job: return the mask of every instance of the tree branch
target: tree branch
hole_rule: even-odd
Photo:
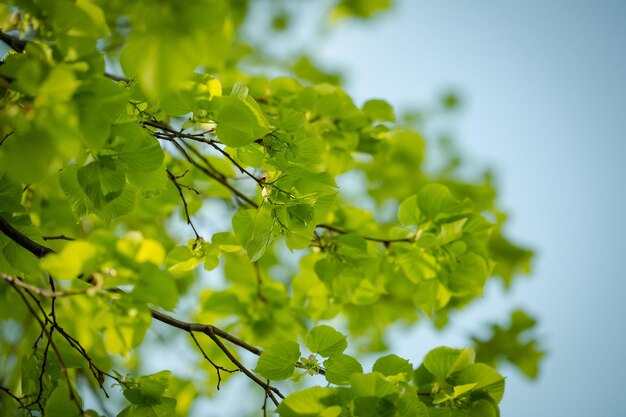
[[[230,370],[218,365],[212,360],[208,356],[202,347],[192,331],[190,331],[189,334],[204,358],[213,366],[216,372],[218,379],[216,390],[220,390],[220,385],[222,380],[221,375],[221,371],[229,373],[233,373],[239,371],[239,369]]]
[[[371,241],[383,243],[386,247],[387,246],[392,243],[401,242],[406,242],[410,243],[415,241],[414,237],[403,238],[393,239],[389,239],[379,238],[367,236],[361,236],[363,239]],[[347,231],[331,225],[323,224],[318,224],[315,228],[321,228],[340,234],[347,234],[352,232]]]
[[[48,348],[52,347],[58,362],[61,372],[65,378],[70,396],[70,400],[76,405],[81,414],[83,410],[70,380],[67,368],[58,348],[54,342],[52,336],[52,334],[55,328],[53,323],[53,325],[49,331],[46,327],[46,323],[39,317],[30,304],[18,286],[13,283],[10,283],[20,296],[28,309],[32,315],[40,325],[43,332],[46,336],[48,341],[45,349],[42,367],[40,377],[40,390],[35,401],[27,406],[37,403],[43,413],[43,409],[40,403],[41,394],[43,389],[43,383],[42,381],[45,370],[45,364],[47,356]]]
[[[279,403],[276,397],[285,398],[278,389],[264,382],[255,375],[243,365],[221,341],[223,339],[258,356],[262,354],[262,350],[213,325],[186,322],[179,320],[150,308],[151,316],[156,320],[190,333],[195,332],[205,333],[213,341],[235,366],[251,380],[264,389],[268,397],[273,401],[276,406]],[[4,223],[6,226],[2,231],[8,230],[11,234],[4,233],[21,246],[38,257],[42,257],[46,254],[55,252],[51,249],[38,244],[25,235],[18,231],[0,217],[0,224]],[[35,312],[25,298],[15,281],[9,283],[17,290],[31,312],[40,324],[48,339],[51,340],[51,334],[45,327],[44,323]],[[64,335],[70,344],[82,354],[84,350],[79,349],[71,342],[76,340],[70,337],[54,321],[52,329],[57,328],[60,333]],[[50,342],[53,349],[56,353],[56,347],[53,342]],[[90,367],[92,363],[89,359]],[[30,292],[26,288],[25,291]]]
[[[71,291],[54,291],[34,286],[30,284],[24,282],[18,278],[8,275],[4,273],[0,272],[0,279],[16,285],[29,291],[40,296],[50,298],[57,298],[73,296],[78,295],[83,295],[87,293],[88,289],[79,290]]]
[[[174,185],[178,191],[180,197],[182,201],[187,224],[191,227],[195,235],[196,241],[200,240],[201,238],[196,229],[191,219],[188,208],[188,205],[182,189],[184,187],[188,188],[198,194],[196,190],[188,186],[184,186],[178,183],[177,179],[181,177],[174,176],[167,168],[166,172],[170,180]]]
[[[26,40],[19,39],[19,38],[8,34],[4,32],[0,31],[0,40],[8,45],[12,49],[16,52],[20,53],[24,52],[27,42]]]
[[[18,408],[22,409],[26,409],[30,416],[33,416],[32,411],[27,409],[26,406],[23,401],[22,402],[23,397],[19,397],[12,393],[9,389],[2,386],[0,386],[0,391],[4,392],[18,403],[20,407]]]
[[[28,237],[16,229],[10,224],[2,217],[0,215],[0,231],[16,243],[22,247],[30,252],[38,258],[41,258],[46,255],[54,252],[53,250],[45,246],[38,244]]]
[[[201,165],[187,153],[187,151],[174,139],[168,139],[183,155],[193,166],[199,169],[205,174],[210,177],[214,179],[234,193],[238,197],[254,208],[259,208],[258,204],[242,193],[237,189],[228,183],[225,178],[221,178],[206,168]]]

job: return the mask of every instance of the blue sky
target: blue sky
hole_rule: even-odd
[[[621,377],[626,368],[621,358],[625,329],[626,266],[624,248],[626,201],[624,194],[626,141],[623,125],[626,120],[626,1],[551,1],[497,2],[480,0],[398,1],[393,11],[371,23],[345,22],[329,32],[323,42],[315,44],[314,53],[324,64],[345,70],[345,86],[358,103],[370,97],[384,98],[398,107],[427,103],[448,87],[460,90],[465,104],[452,129],[459,145],[472,161],[494,167],[501,190],[500,201],[511,214],[508,232],[520,241],[538,249],[531,278],[520,280],[508,295],[496,284],[488,288],[483,305],[472,308],[441,336],[424,327],[401,339],[396,351],[416,360],[435,343],[462,344],[465,336],[486,320],[500,320],[514,307],[522,306],[540,318],[540,333],[549,352],[538,381],[531,384],[513,369],[506,368],[508,389],[502,405],[503,417],[625,415],[626,407],[621,400]]]

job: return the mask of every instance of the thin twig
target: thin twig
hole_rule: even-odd
[[[237,189],[231,185],[225,180],[219,177],[201,165],[186,152],[186,151],[176,140],[172,139],[171,141],[174,145],[193,166],[199,169],[208,176],[214,179],[234,193],[238,197],[254,208],[259,208],[258,204],[242,193]]]
[[[216,385],[217,390],[220,390],[220,385],[222,380],[221,373],[223,371],[229,373],[233,373],[239,371],[239,369],[230,370],[218,365],[212,360],[208,356],[202,347],[192,331],[189,331],[189,333],[197,347],[200,351],[203,356],[214,368],[216,372],[218,378],[217,387]]]
[[[15,132],[12,131],[10,132],[8,132],[0,141],[0,146],[2,146],[7,139]]]
[[[196,148],[186,141],[181,141],[184,147],[191,151],[201,162],[216,175],[225,181],[229,179],[233,179],[235,178],[230,178],[216,169],[206,157]]]
[[[38,321],[48,340],[47,346],[45,350],[44,360],[44,364],[42,364],[42,372],[40,376],[41,379],[45,368],[45,359],[47,356],[48,345],[53,348],[61,372],[65,378],[70,396],[70,399],[77,407],[82,415],[82,407],[74,390],[66,367],[63,359],[57,347],[52,338],[53,326],[50,331],[47,330],[46,325],[33,309],[19,287],[13,283],[10,283],[20,296],[28,309],[33,316]],[[40,398],[40,394],[38,394],[38,401]],[[38,402],[38,406],[42,407]],[[23,289],[27,292],[29,290]]]
[[[73,296],[78,295],[83,295],[87,293],[89,289],[87,288],[82,290],[66,291],[53,291],[46,289],[34,286],[30,284],[24,282],[18,278],[0,272],[0,279],[16,285],[20,287],[28,290],[33,293],[43,297],[52,298],[57,298]]]
[[[42,236],[42,238],[44,241],[55,240],[64,240],[71,241],[75,240],[74,238],[66,236],[62,234],[61,235],[47,236]]]
[[[383,243],[386,246],[392,243],[401,242],[414,242],[416,238],[412,237],[393,239],[389,239],[379,238],[367,236],[361,236],[363,239],[371,241]],[[321,228],[340,234],[347,234],[352,232],[347,231],[331,225],[323,224],[318,224],[315,228]]]
[[[2,386],[0,386],[0,391],[4,392],[12,398],[18,403],[20,407],[18,408],[22,409],[26,409],[31,417],[32,415],[32,411],[27,409],[26,406],[23,401],[22,402],[23,397],[19,397],[12,393],[9,389]]]
[[[161,122],[146,121],[142,124],[160,129],[162,131],[167,133],[166,138],[167,136],[171,140],[178,138],[191,140],[207,144],[227,158],[232,164],[236,166],[239,171],[255,181],[261,188],[264,186],[261,178],[257,177],[247,170],[240,164],[228,153],[223,149],[218,146],[218,141],[204,138],[203,134],[194,134],[184,133],[180,131],[177,131],[170,126]],[[166,137],[158,136],[163,139]]]
[[[191,227],[195,235],[196,241],[200,240],[201,238],[196,229],[191,219],[188,208],[188,205],[183,192],[182,185],[178,183],[177,178],[170,171],[166,169],[166,172],[170,180],[174,185],[177,189],[180,197],[182,201],[187,224]],[[189,188],[191,188],[187,186],[183,186]]]
[[[176,328],[189,332],[198,332],[206,334],[241,372],[258,385],[261,386],[276,406],[279,403],[276,397],[285,398],[278,389],[262,381],[241,363],[222,342],[221,339],[225,340],[258,356],[262,354],[262,350],[213,325],[186,322],[179,320],[150,308],[151,315],[155,319]],[[21,246],[38,257],[43,257],[43,254],[54,253],[52,249],[44,247],[38,244],[5,222],[8,228],[4,228],[12,235],[5,233]],[[46,335],[50,338],[50,334],[47,330],[42,320],[38,316],[27,301],[20,289],[15,283],[10,283],[16,290],[24,300],[32,314],[40,324]],[[57,328],[62,335],[64,331],[56,324]],[[53,341],[51,345],[56,352],[56,347]],[[114,289],[110,291],[120,291],[122,290]],[[303,365],[298,363],[296,366],[300,367]],[[103,375],[110,376],[104,372]],[[67,370],[65,374],[67,378]]]
[[[230,360],[233,364],[239,368],[241,372],[258,385],[263,388],[265,392],[277,407],[279,403],[274,394],[278,395],[281,399],[285,398],[283,394],[276,388],[264,382],[255,375],[243,365],[221,341],[214,333],[208,335],[213,341],[222,351]]]

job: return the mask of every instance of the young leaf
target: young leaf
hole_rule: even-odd
[[[413,373],[413,368],[408,360],[402,358],[394,354],[388,354],[390,355],[383,356],[377,359],[373,366],[372,371],[375,372],[379,372],[386,376],[399,376],[401,381],[409,381]]]
[[[266,378],[272,380],[283,380],[291,377],[295,369],[295,365],[300,356],[300,351],[297,343],[288,341],[273,344],[264,351],[259,358],[256,368],[253,370]]]
[[[321,325],[313,328],[306,336],[306,345],[309,350],[314,353],[317,353],[324,357],[331,357],[335,355],[340,354],[347,348],[347,343],[346,336],[327,325]]]
[[[474,350],[470,348],[458,349],[446,347],[439,347],[430,351],[426,356],[424,360],[424,365],[433,375],[437,376],[440,380],[444,380],[453,374],[461,370],[474,363],[475,354]]]
[[[349,385],[352,374],[357,373],[363,374],[363,369],[361,364],[356,359],[351,356],[340,353],[332,356],[324,362],[325,374],[326,380],[330,383],[338,385]]]

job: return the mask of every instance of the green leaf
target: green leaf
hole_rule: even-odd
[[[482,399],[473,402],[467,414],[468,417],[499,417],[500,415],[498,408],[492,402]]]
[[[60,103],[70,100],[79,83],[73,71],[67,65],[59,64],[54,66],[44,81],[40,86],[37,95],[36,104],[40,106],[58,105]]]
[[[72,417],[82,415],[82,414],[78,409],[75,403],[69,400],[70,396],[67,385],[63,383],[59,383],[45,403],[44,414],[47,416],[63,416]]]
[[[399,390],[396,385],[386,380],[381,374],[376,372],[372,373],[364,374],[353,373],[350,381],[352,386],[351,389],[354,395],[366,397],[368,396],[379,397],[384,397],[388,395],[397,393]]]
[[[340,415],[341,411],[341,407],[326,405],[329,398],[333,396],[335,391],[330,388],[312,387],[306,389],[294,392],[285,398],[280,404],[277,409],[278,414],[282,417],[299,417],[297,416],[308,417],[318,416],[325,417],[336,417]]]
[[[420,211],[417,202],[417,195],[413,195],[404,200],[400,205],[398,211],[398,218],[401,223],[407,226],[417,225],[421,223]]]
[[[324,360],[325,376],[326,380],[330,383],[338,385],[349,385],[352,374],[357,373],[363,374],[363,367],[354,357],[340,353],[339,354],[335,354],[325,361]]]
[[[426,368],[434,375],[438,377],[440,380],[444,380],[453,374],[461,370],[474,363],[475,353],[472,348],[457,349],[443,346],[431,350],[426,356],[423,363]]]
[[[253,370],[266,378],[272,380],[283,380],[291,377],[295,369],[295,365],[300,356],[300,351],[297,343],[288,341],[273,344],[264,351],[259,358],[256,368]]]
[[[81,241],[73,241],[66,244],[60,253],[55,253],[49,254],[40,260],[40,267],[50,273],[54,278],[63,279],[73,279],[78,277],[83,270],[85,264],[96,255],[97,251],[96,247],[89,242]]]
[[[317,353],[324,357],[331,357],[338,354],[340,354],[348,347],[346,336],[331,327],[327,325],[321,325],[313,328],[306,336],[306,345],[309,350],[314,353]]]
[[[176,407],[177,401],[173,398],[163,397],[159,403],[149,404],[133,404],[123,410],[117,417],[176,417]]]
[[[186,246],[178,246],[173,249],[167,254],[166,263],[168,270],[172,272],[186,272],[194,269],[202,262],[202,258],[197,256]]]
[[[262,137],[270,132],[263,120],[260,120],[253,107],[246,101],[236,97],[228,96],[223,96],[215,99],[222,106],[216,118],[218,124],[216,133],[220,141],[231,147],[237,147],[246,145]]]
[[[468,393],[474,389],[476,385],[475,383],[470,383],[472,384],[458,385],[454,386],[453,391],[451,394],[445,392],[441,392],[435,396],[433,404],[441,404],[451,400],[457,399],[463,396]]]
[[[169,382],[172,376],[170,371],[161,371],[154,374],[147,375],[132,379],[131,386],[135,387],[124,391],[125,397],[136,404],[147,403],[155,403],[160,401],[169,386]]]
[[[138,281],[132,293],[135,299],[145,302],[160,306],[167,310],[173,310],[178,300],[178,290],[172,276],[168,273],[160,269],[156,265],[149,263],[143,263],[138,276]]]
[[[394,403],[388,399],[374,396],[368,396],[366,397],[358,397],[354,399],[355,416],[364,417],[392,417],[396,415],[396,407]]]
[[[111,314],[111,309],[100,316],[101,324],[104,328],[104,347],[109,354],[126,354],[132,349],[136,347],[142,342],[146,332],[150,325],[151,321],[150,310],[146,307],[135,304],[127,305],[123,302],[119,302],[116,309],[112,311],[116,314]]]
[[[447,223],[441,225],[441,230],[437,238],[440,244],[444,245],[456,240],[462,237],[463,231],[463,225],[466,223],[467,219],[465,218],[453,222]]]
[[[117,117],[124,114],[126,105],[128,98],[128,91],[111,80],[107,79],[103,77],[92,78],[91,82],[83,83],[77,91],[75,98],[79,112],[80,120],[80,129],[82,133],[82,140],[85,145],[95,152],[99,151],[105,144],[111,132],[111,125]]]
[[[306,122],[306,116],[301,112],[289,108],[285,108],[281,113],[278,125],[280,129],[289,132],[294,132],[304,126]]]
[[[184,81],[191,76],[193,71],[202,61],[202,55],[197,52],[197,47],[193,38],[179,33],[161,29],[143,33],[135,33],[130,36],[120,55],[120,63],[124,72],[128,78],[138,80],[143,91],[150,97],[159,97],[175,89]],[[176,22],[171,22],[177,28]],[[171,59],[174,55],[177,59]]]
[[[414,392],[410,391],[401,397],[398,402],[398,417],[429,417],[429,412],[427,406],[418,399]]]
[[[163,151],[157,140],[146,133],[146,131],[134,123],[126,123],[128,124],[115,125],[112,130],[112,136],[117,140],[124,140],[125,142],[118,156],[119,160],[124,164],[126,169],[129,170],[147,173],[162,168],[164,156]]]
[[[383,100],[377,99],[371,99],[366,102],[363,106],[363,110],[371,119],[375,121],[390,122],[394,122],[396,119],[394,114],[393,109],[389,103]]]
[[[458,295],[481,295],[485,283],[489,275],[490,270],[484,258],[471,252],[467,252],[457,258],[456,262],[453,269],[448,278],[448,288],[454,293]]]
[[[464,208],[464,204],[454,198],[447,187],[439,184],[428,184],[421,188],[417,197],[417,204],[426,218],[433,220],[443,216],[459,213]]]
[[[64,194],[77,221],[82,219],[89,213],[88,198],[78,181],[77,176],[78,170],[79,168],[75,165],[66,165],[59,175],[59,182]]]
[[[472,383],[476,384],[474,390],[485,390],[490,397],[497,403],[500,402],[504,393],[505,380],[496,370],[483,363],[476,363],[468,366],[461,370],[455,377],[456,384],[468,384]]]
[[[383,356],[377,359],[373,366],[372,371],[375,372],[379,372],[388,377],[399,377],[399,381],[410,381],[413,373],[413,368],[408,360],[402,358],[394,354],[388,354],[390,355]]]
[[[96,161],[92,162],[78,170],[77,175],[78,182],[93,206],[97,210],[102,209],[109,203],[120,196],[124,187],[125,181],[125,175],[111,159],[107,157],[102,157]]]
[[[8,175],[15,181],[21,183],[37,183],[46,177],[57,154],[57,152],[53,145],[52,139],[47,131],[36,128],[32,128],[23,132],[17,132],[4,143],[0,149],[0,164]]]
[[[12,216],[12,213],[23,212],[24,208],[21,203],[22,194],[22,190],[18,183],[15,182],[9,178],[8,174],[4,173],[0,175],[0,213],[6,213]]]
[[[233,229],[237,238],[240,243],[246,250],[251,261],[254,262],[260,259],[275,237],[274,230],[274,220],[271,215],[271,210],[265,206],[261,206],[258,210],[251,209],[241,210],[237,211],[233,217],[232,222]]]

